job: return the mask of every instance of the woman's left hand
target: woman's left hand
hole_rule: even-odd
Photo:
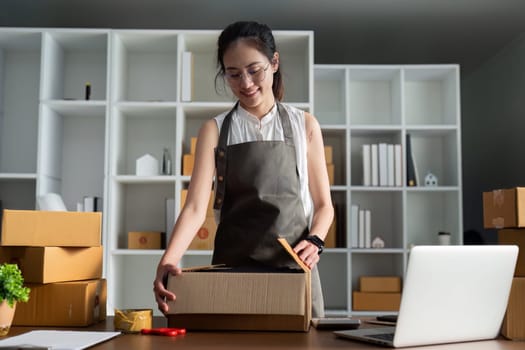
[[[293,249],[298,255],[301,260],[311,269],[317,264],[320,259],[318,252],[319,250],[317,246],[310,242],[306,240],[301,240]]]

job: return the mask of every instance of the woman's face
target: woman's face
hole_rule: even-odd
[[[278,57],[276,52],[273,62],[270,62],[266,56],[242,40],[239,40],[232,44],[225,53],[223,59],[225,70],[225,77],[232,91],[239,100],[242,107],[256,116],[260,117],[266,114],[273,106],[275,101],[272,89],[273,79],[273,73],[278,69]]]

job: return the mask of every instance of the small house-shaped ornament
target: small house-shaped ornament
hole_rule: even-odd
[[[156,158],[149,154],[145,154],[136,160],[136,176],[154,176],[159,175],[159,163]]]
[[[429,173],[425,176],[425,180],[424,182],[425,186],[430,187],[434,187],[438,186],[438,179],[434,174],[430,173]]]

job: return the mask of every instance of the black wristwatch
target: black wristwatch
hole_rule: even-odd
[[[324,248],[324,242],[321,238],[316,235],[310,235],[305,238],[305,239],[315,245],[318,249],[318,253],[319,255],[323,252]]]

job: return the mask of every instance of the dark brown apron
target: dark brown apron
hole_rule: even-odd
[[[215,209],[220,209],[220,222],[217,229],[212,263],[217,264],[225,264],[231,266],[264,266],[297,268],[298,266],[277,241],[277,237],[284,237],[292,247],[309,234],[308,224],[302,203],[294,142],[290,118],[284,107],[277,103],[278,113],[283,129],[284,141],[256,141],[227,146],[232,115],[236,109],[237,105],[228,113],[223,122],[216,151],[216,195],[214,205]],[[312,295],[313,317],[323,316],[324,309],[321,288],[317,268],[312,269]]]

